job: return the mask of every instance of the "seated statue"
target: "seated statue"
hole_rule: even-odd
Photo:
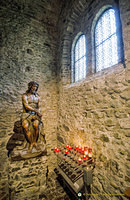
[[[40,111],[40,98],[37,92],[39,85],[37,82],[33,81],[30,81],[28,85],[28,89],[22,96],[23,111],[22,116],[22,125],[26,139],[29,145],[28,148],[28,152],[30,152],[31,153],[33,148],[37,149],[35,150],[40,150],[40,148],[37,143],[39,136],[39,128],[41,124],[42,126],[42,120],[41,122],[42,115]]]

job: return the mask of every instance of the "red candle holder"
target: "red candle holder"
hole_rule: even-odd
[[[87,155],[88,155],[88,147],[86,147],[88,146],[84,147],[84,154]]]
[[[82,159],[80,157],[78,160],[79,163],[82,163]]]
[[[84,149],[82,147],[81,152],[84,153]]]
[[[66,145],[66,148],[69,148],[69,145]]]
[[[66,150],[65,153],[66,154],[70,153]]]
[[[87,151],[88,149],[88,147],[86,145],[84,148],[84,151]]]
[[[70,146],[67,148],[70,150],[73,148]]]
[[[92,148],[88,148],[88,152],[91,153],[92,152]]]
[[[54,151],[57,151],[57,148],[55,146]]]
[[[90,159],[92,156],[92,148],[88,148],[88,155]]]
[[[80,152],[82,149],[82,147],[77,148],[79,149]]]
[[[59,152],[59,149],[56,149],[56,152]]]
[[[78,146],[75,147],[78,151],[79,147]]]
[[[84,154],[83,159],[83,160],[87,160],[87,158]]]

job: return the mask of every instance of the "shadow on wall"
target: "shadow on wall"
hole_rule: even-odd
[[[14,133],[10,138],[6,146],[6,148],[8,151],[8,158],[10,154],[16,146],[22,146],[23,142],[24,144],[25,139],[24,130],[23,132],[22,123],[20,119],[18,122],[17,120],[14,124],[14,130],[13,128]]]

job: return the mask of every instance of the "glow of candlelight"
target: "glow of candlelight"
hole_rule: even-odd
[[[79,157],[78,162],[81,163],[82,161],[81,157],[80,159]]]
[[[54,151],[57,151],[57,148],[55,146]]]
[[[80,147],[79,145],[79,151],[83,150],[82,149],[81,145]]]
[[[83,159],[84,160],[88,159],[87,158],[84,154]]]
[[[70,153],[66,150],[65,153],[66,154]]]
[[[82,147],[81,152],[84,153],[84,149]]]
[[[91,159],[92,155],[92,148],[89,148],[88,151],[88,155]]]

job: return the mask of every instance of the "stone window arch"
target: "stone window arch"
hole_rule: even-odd
[[[107,6],[102,7],[96,15],[93,22],[92,27],[92,44],[93,48],[92,52],[93,58],[93,66],[92,70],[93,72],[97,72],[115,65],[121,62],[124,62],[123,47],[122,37],[121,30],[121,24],[119,16],[119,12],[118,8],[110,5],[105,5]]]
[[[71,57],[71,82],[74,83],[72,82],[77,82],[85,78],[87,73],[87,65],[86,48],[86,39],[85,35],[81,32],[79,32],[74,39],[73,44],[72,42]]]

